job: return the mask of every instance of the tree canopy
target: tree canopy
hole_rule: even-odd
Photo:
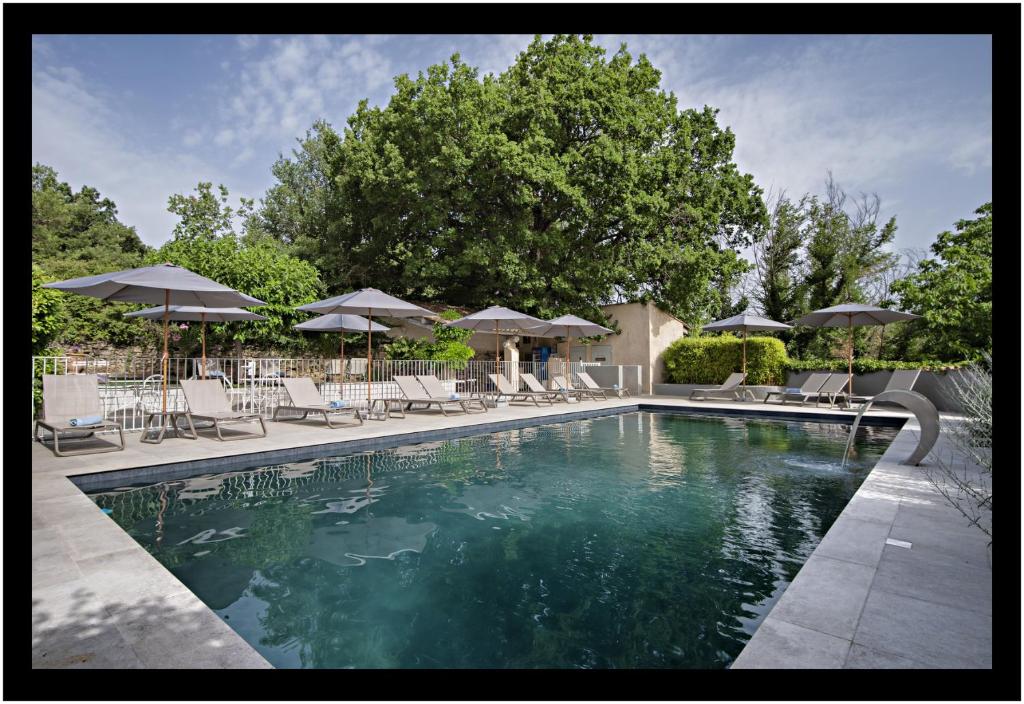
[[[933,356],[943,359],[979,358],[983,352],[992,351],[992,202],[987,202],[974,211],[978,218],[961,220],[956,223],[956,232],[943,231],[930,248],[935,257],[920,261],[915,273],[892,284],[892,288],[905,310],[922,315],[924,320],[917,322],[919,333],[906,340],[904,354]]]
[[[660,89],[660,74],[643,55],[634,61],[624,46],[609,58],[589,37],[557,36],[546,42],[537,37],[505,73],[481,77],[457,55],[415,77],[399,76],[387,107],[371,107],[363,100],[341,136],[326,123],[317,123],[291,158],[282,158],[273,168],[278,182],[268,193],[258,217],[262,230],[295,246],[320,269],[331,292],[372,285],[427,301],[452,302],[475,307],[515,301],[519,309],[545,317],[571,312],[602,320],[599,304],[626,299],[652,299],[687,321],[708,319],[722,307],[722,293],[746,268],[737,254],[765,214],[759,188],[731,162],[735,136],[717,124],[715,109],[679,110],[675,96]]]

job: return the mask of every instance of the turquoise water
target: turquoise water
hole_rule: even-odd
[[[893,438],[895,428],[866,428],[859,431],[850,466],[840,469],[848,426],[725,418],[700,418],[642,412],[161,483],[93,494],[95,502],[277,667],[436,668],[591,668],[636,667],[723,668],[733,660]]]

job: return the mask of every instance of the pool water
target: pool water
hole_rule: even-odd
[[[192,478],[91,494],[96,503],[276,667],[331,668],[616,668],[623,667],[724,668],[737,655],[898,431],[892,428],[861,428],[848,467],[840,468],[849,426],[639,412]]]

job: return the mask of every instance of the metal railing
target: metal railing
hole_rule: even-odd
[[[343,369],[339,359],[313,358],[263,358],[221,357],[206,359],[206,375],[221,381],[235,409],[271,417],[277,405],[289,404],[281,379],[288,377],[312,377],[327,402],[344,399],[356,402],[367,399],[368,391],[373,399],[402,399],[403,395],[393,377],[403,375],[436,375],[447,392],[470,396],[494,394],[496,390],[488,375],[496,372],[495,361],[452,362],[429,360],[373,360],[372,389],[368,389],[368,367],[366,358],[348,358]],[[162,409],[161,361],[159,356],[107,358],[59,357],[33,357],[33,390],[32,421],[41,410],[42,374],[97,374],[106,418],[121,424],[125,431],[141,431],[147,414]],[[518,375],[531,372],[547,388],[553,388],[551,376],[566,375],[572,384],[580,385],[576,373],[584,370],[584,364],[575,361],[566,368],[563,358],[555,358],[545,362],[500,362],[497,369],[518,388],[526,387]],[[201,359],[192,357],[173,357],[169,360],[167,410],[184,411],[186,407],[179,380],[202,378]]]

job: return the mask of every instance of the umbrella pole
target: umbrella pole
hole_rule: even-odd
[[[340,344],[340,370],[341,384],[343,385],[345,380],[344,378],[345,370],[344,347],[345,340],[344,339],[344,330],[340,334],[341,341]],[[343,396],[343,387],[342,389],[342,398]]]
[[[500,336],[498,330],[498,323],[496,319],[495,321],[496,350],[496,374],[500,374]]]
[[[572,338],[570,335],[567,339],[567,344],[565,360],[565,373],[566,381],[568,382],[571,376],[570,372],[571,356],[571,346]]]
[[[165,306],[163,320],[163,345],[162,368],[162,413],[166,415],[167,407],[167,384],[169,372],[169,345],[168,341],[169,331],[169,289],[165,289]]]
[[[205,312],[201,314],[202,357],[202,379],[207,379],[206,369],[207,365],[206,360],[205,328],[205,327]]]
[[[852,397],[852,369],[853,347],[852,316],[848,316],[849,341],[848,372],[848,394]]]
[[[742,381],[743,386],[746,386],[746,352],[747,330],[745,326],[743,329],[743,346],[742,361],[743,383]]]
[[[369,415],[372,393],[372,308],[368,308],[368,351],[367,349],[368,359],[367,380],[368,386],[367,394],[368,405],[367,412]]]
[[[884,323],[881,327],[879,344],[878,353],[878,359],[882,359],[884,336],[885,327]]]

